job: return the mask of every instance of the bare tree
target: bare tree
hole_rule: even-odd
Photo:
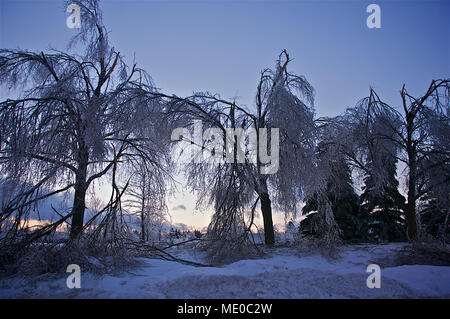
[[[197,93],[185,99],[172,97],[172,113],[185,117],[185,124],[196,119],[201,121],[206,128],[216,127],[221,133],[225,146],[228,138],[232,142],[234,153],[230,155],[225,147],[220,154],[210,152],[208,156],[224,159],[230,156],[234,159],[231,163],[225,161],[218,165],[205,165],[205,163],[191,163],[187,165],[188,181],[192,189],[199,192],[200,204],[214,205],[216,214],[210,229],[225,231],[237,228],[237,224],[241,225],[240,229],[247,229],[252,226],[255,207],[260,202],[265,232],[265,243],[271,246],[275,243],[272,215],[272,199],[287,212],[295,213],[299,202],[313,183],[315,134],[314,111],[313,107],[314,93],[313,88],[304,77],[289,73],[287,69],[290,59],[287,51],[282,51],[277,61],[275,70],[266,69],[261,74],[257,89],[255,107],[250,109],[238,105],[235,101],[231,102],[222,99],[218,96],[207,93]],[[227,128],[237,128],[259,132],[264,129],[269,134],[272,129],[279,130],[279,154],[270,154],[280,157],[274,172],[268,173],[272,164],[262,159],[262,155],[267,148],[266,144],[277,137],[268,134],[266,140],[261,140],[260,134],[256,134],[256,149],[243,151],[241,145],[249,142],[249,137],[239,141],[236,135],[227,134]],[[195,156],[210,148],[211,140],[205,139],[201,145],[194,145],[198,148]],[[242,213],[247,210],[251,212],[250,225],[243,227]],[[238,157],[237,150],[246,156],[240,161]],[[194,140],[187,142],[195,144]],[[256,160],[251,160],[253,154]]]
[[[366,145],[366,154],[379,170],[378,178],[383,179],[385,167],[382,162],[382,155],[388,154],[405,165],[406,169],[407,201],[405,209],[408,227],[408,238],[414,242],[418,239],[416,206],[419,200],[437,188],[446,185],[447,192],[450,179],[448,164],[450,154],[448,137],[450,133],[449,111],[450,89],[450,79],[444,80],[432,80],[424,96],[414,97],[409,94],[404,85],[400,92],[402,106],[400,111],[383,102],[372,88],[368,97],[362,100],[356,108],[351,111],[355,129],[352,134],[361,136],[352,140]],[[364,164],[358,159],[357,152],[347,152],[356,164],[364,169]],[[437,169],[441,178],[432,180],[431,176]],[[358,149],[358,143],[356,143],[354,149]]]
[[[261,74],[256,96],[256,114],[250,118],[255,129],[268,128],[280,128],[280,159],[279,168],[276,174],[261,174],[260,166],[262,165],[259,158],[257,164],[257,169],[252,171],[255,181],[255,190],[261,201],[261,209],[263,217],[265,234],[265,242],[270,245],[274,243],[274,237],[271,199],[269,195],[270,189],[273,193],[273,199],[287,212],[296,213],[298,204],[313,187],[314,165],[314,154],[316,139],[316,127],[314,121],[314,90],[305,78],[288,72],[287,66],[291,60],[287,52],[283,50],[277,61],[275,70],[266,69]],[[259,148],[262,141],[258,141]]]
[[[11,89],[24,89],[18,98],[10,98],[0,103],[0,167],[6,178],[17,183],[19,187],[1,211],[0,222],[14,219],[16,227],[26,215],[25,208],[44,198],[70,190],[74,191],[72,211],[44,230],[44,234],[71,218],[70,238],[77,238],[83,230],[86,192],[93,182],[109,173],[115,166],[126,164],[129,160],[139,158],[149,168],[163,168],[162,159],[166,156],[167,144],[162,142],[168,137],[164,129],[166,121],[163,114],[164,107],[148,74],[134,64],[131,68],[126,65],[120,53],[109,44],[107,31],[102,22],[102,18],[97,1],[71,1],[81,6],[82,22],[80,31],[71,42],[72,45],[85,45],[85,52],[83,56],[53,50],[47,53],[4,49],[0,50],[0,83]]]
[[[125,195],[127,199],[123,202],[129,214],[138,217],[140,226],[140,233],[141,241],[145,241],[149,240],[149,233],[153,231],[160,226],[166,221],[167,207],[166,203],[167,183],[166,181],[167,177],[162,170],[154,170],[146,168],[146,164],[139,161],[134,166],[133,175],[130,182],[129,189]]]

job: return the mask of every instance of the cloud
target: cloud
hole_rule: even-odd
[[[185,205],[179,204],[181,205],[176,206],[172,208],[173,211],[180,210],[185,210],[187,209]]]

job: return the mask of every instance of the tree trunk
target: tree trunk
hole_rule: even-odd
[[[70,235],[70,239],[76,239],[81,233],[84,224],[85,200],[86,193],[87,189],[86,185],[87,173],[88,153],[84,152],[82,157],[80,161],[78,171],[76,175],[75,191],[72,212],[72,221]]]
[[[409,181],[407,198],[406,211],[407,223],[407,227],[408,237],[410,241],[417,241],[418,239],[417,225],[416,214],[416,207],[415,180],[415,173],[410,171],[415,169],[414,167],[410,167]]]
[[[72,213],[73,213],[72,220],[70,236],[72,240],[73,239],[77,238],[80,234],[82,230],[84,222],[85,202],[86,189],[85,184],[81,182],[77,182],[75,188],[75,192]]]
[[[416,208],[416,182],[417,150],[413,139],[414,125],[414,117],[413,113],[405,111],[406,113],[406,119],[407,123],[406,128],[407,131],[406,148],[408,156],[408,166],[409,172],[408,189],[406,210],[407,222],[407,233],[409,241],[417,241],[418,238],[417,233]]]
[[[144,242],[146,241],[145,224],[145,214],[146,202],[147,198],[146,197],[147,191],[146,186],[147,184],[146,173],[144,169],[141,173],[140,178],[141,176],[140,187],[142,192],[141,205],[141,241]]]
[[[141,241],[145,242],[146,241],[145,228],[145,219],[144,208],[145,208],[144,204],[142,204],[141,217]]]
[[[264,226],[265,244],[268,245],[272,245],[275,243],[274,236],[273,220],[272,219],[271,201],[269,197],[268,193],[264,192],[265,193],[260,194],[261,204],[261,209],[263,217]]]

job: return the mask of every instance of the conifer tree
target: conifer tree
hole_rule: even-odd
[[[387,174],[381,183],[376,183],[377,174],[375,165],[369,162],[367,166],[367,170],[364,179],[363,193],[360,196],[360,209],[362,214],[369,217],[369,227],[370,237],[377,240],[398,241],[406,241],[406,222],[404,212],[405,198],[399,193],[398,188],[399,184],[396,174],[396,159],[386,154],[384,157],[384,168]]]
[[[341,231],[341,237],[346,240],[363,239],[367,231],[365,219],[359,214],[358,205],[358,197],[354,190],[351,175],[351,170],[343,154],[339,152],[333,156],[327,156],[328,150],[323,149],[323,142],[322,145],[322,150],[319,146],[319,166],[327,166],[328,175],[325,190],[326,198],[330,203],[334,218]],[[305,205],[301,211],[305,215],[318,210],[320,204],[319,195],[316,193],[307,200]],[[314,223],[314,215],[309,215],[301,224],[301,233],[309,235],[316,235],[312,223]]]

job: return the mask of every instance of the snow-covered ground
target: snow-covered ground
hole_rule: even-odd
[[[391,244],[387,245],[359,245],[342,247],[339,259],[328,259],[318,254],[302,255],[292,248],[275,248],[268,252],[266,258],[243,260],[221,267],[196,267],[168,261],[142,258],[143,265],[122,274],[97,276],[89,273],[81,273],[81,288],[68,289],[66,285],[66,278],[56,278],[52,275],[44,275],[33,279],[17,277],[0,280],[0,298],[7,298],[415,298],[429,297],[450,298],[450,266],[411,265],[391,266],[396,252],[403,248],[405,244]],[[381,288],[368,288],[365,283],[370,273],[366,273],[367,265],[377,262],[381,268]],[[188,252],[179,250],[180,257],[201,260],[200,255],[192,251]]]

